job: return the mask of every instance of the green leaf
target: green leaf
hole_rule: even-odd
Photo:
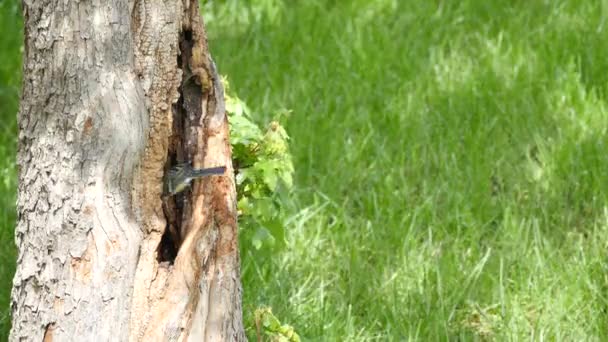
[[[257,143],[263,139],[262,131],[251,121],[246,116],[238,115],[234,115],[230,117],[231,139],[231,144],[236,144],[251,145],[249,144]]]
[[[256,218],[262,220],[270,220],[274,215],[276,209],[272,200],[267,197],[263,197],[265,198],[260,198],[255,200],[252,205]]]
[[[281,246],[283,246],[286,244],[285,237],[285,230],[283,222],[280,219],[276,218],[275,219],[271,219],[266,221],[264,221],[263,226],[267,228],[274,238],[277,243]]]
[[[271,341],[300,342],[300,338],[293,327],[287,324],[282,325],[280,321],[272,312],[271,308],[267,307],[262,307],[255,310],[254,315],[254,319],[257,326],[261,326],[263,328],[263,332],[266,336],[270,337]]]
[[[229,116],[231,141],[233,156],[233,162],[236,170],[237,202],[240,229],[246,232],[244,236],[251,240],[251,245],[256,249],[260,249],[264,246],[285,246],[285,216],[282,212],[285,205],[290,198],[288,193],[293,184],[293,176],[294,170],[288,144],[289,136],[279,120],[288,116],[290,112],[286,110],[278,111],[275,116],[276,120],[271,122],[264,131],[251,119],[251,111],[245,103],[235,95],[230,93],[227,81],[224,77],[223,81],[226,86],[226,109]]]
[[[235,96],[225,96],[225,103],[226,111],[230,114],[237,116],[249,116],[250,111],[246,103]]]
[[[251,205],[250,201],[248,197],[242,197],[242,198],[238,200],[237,205],[238,210],[241,212],[241,215],[248,215],[251,211]]]

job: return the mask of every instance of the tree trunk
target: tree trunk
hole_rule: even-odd
[[[244,340],[241,307],[241,292],[237,241],[236,196],[222,86],[209,53],[197,0],[140,0],[80,1],[24,0],[25,42],[22,97],[19,118],[19,182],[16,239],[19,253],[12,295],[12,320],[11,340],[77,341],[199,341]],[[185,193],[169,198],[161,198],[163,174],[171,165],[188,160],[196,167],[227,166],[226,174],[197,181]]]

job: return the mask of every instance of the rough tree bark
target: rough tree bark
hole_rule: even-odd
[[[235,191],[222,86],[210,57],[197,0],[140,0],[80,1],[24,0],[25,38],[22,97],[19,118],[19,181],[16,238],[19,254],[12,294],[12,320],[11,340],[77,341],[198,341],[245,340],[242,322]],[[169,166],[181,161],[191,161],[195,167],[228,166],[225,176],[211,177],[194,183],[191,190],[173,198],[161,199],[162,177]]]

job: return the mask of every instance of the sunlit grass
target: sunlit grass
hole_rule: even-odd
[[[244,242],[242,258],[245,318],[259,305],[270,305],[278,318],[294,326],[303,339],[320,341],[488,339],[493,340],[608,340],[608,262],[608,159],[606,97],[608,93],[608,38],[606,20],[608,9],[598,1],[474,1],[444,2],[374,0],[330,1],[228,0],[210,1],[203,8],[214,58],[222,74],[228,75],[233,89],[247,102],[261,122],[268,120],[280,108],[294,109],[287,125],[296,169],[296,187],[291,200],[287,247],[277,253],[251,250]],[[0,4],[0,47],[0,77],[0,166],[2,201],[0,237],[5,245],[0,254],[0,275],[6,284],[0,288],[1,340],[8,332],[8,299],[14,266],[15,118],[19,72],[20,23],[16,11],[5,2]]]
[[[599,2],[444,2],[366,1],[332,2],[328,1],[284,2],[258,0],[247,3],[228,1],[208,5],[211,47],[221,72],[229,76],[235,89],[263,122],[278,108],[287,107],[295,111],[288,124],[296,164],[297,182],[287,249],[271,257],[245,248],[243,260],[246,311],[261,304],[272,306],[275,314],[311,340],[384,340],[465,338],[601,340],[607,337],[605,248],[608,238],[606,218],[608,173],[606,104],[608,59],[604,9]]]

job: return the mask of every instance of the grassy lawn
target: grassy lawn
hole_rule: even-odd
[[[608,340],[608,31],[608,7],[600,1],[427,1],[367,0],[334,1],[224,0],[203,6],[212,51],[220,72],[228,76],[233,90],[251,106],[261,124],[283,107],[294,110],[287,124],[296,171],[295,191],[288,205],[291,216],[287,230],[287,247],[279,251],[254,250],[244,241],[242,258],[245,317],[261,304],[271,306],[278,319],[294,326],[304,340],[322,341],[483,340]],[[0,308],[0,340],[6,336],[9,324],[8,305],[14,261],[13,239],[15,188],[15,117],[19,72],[20,21],[5,2],[0,3],[0,161],[0,238],[6,248],[0,249]]]
[[[366,1],[255,1],[248,7],[231,0],[207,8],[211,47],[221,72],[229,76],[233,88],[258,113],[259,120],[267,120],[277,108],[286,107],[294,110],[288,125],[297,174],[292,218],[288,233],[288,248],[271,259],[245,249],[243,259],[246,311],[263,303],[271,306],[279,318],[295,327],[308,340],[398,340],[493,339],[608,340],[608,289],[606,249],[608,241],[608,121],[606,101],[608,93],[608,9],[598,1]]]

